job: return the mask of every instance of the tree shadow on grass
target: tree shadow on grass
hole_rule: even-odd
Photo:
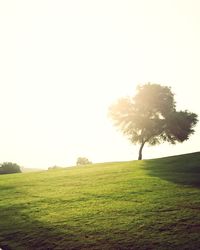
[[[70,221],[70,223],[61,221],[51,222],[54,220],[43,222],[41,216],[32,216],[31,213],[33,209],[37,210],[41,209],[40,206],[26,203],[22,201],[19,202],[10,200],[11,201],[0,203],[0,213],[1,217],[0,224],[0,247],[4,250],[53,250],[78,249],[76,250],[85,249],[155,249],[155,244],[147,239],[140,242],[128,230],[123,233],[115,229],[111,232],[104,230],[99,230],[92,225],[91,224],[78,227]],[[10,186],[4,186],[4,190],[8,189],[14,192],[16,191],[14,187]],[[75,217],[71,219],[77,222],[78,218]],[[84,221],[81,217],[79,221]],[[47,209],[46,213],[50,212]]]
[[[36,219],[30,217],[28,213],[28,206],[24,204],[14,206],[6,206],[0,208],[0,213],[4,212],[3,220],[0,222],[1,226],[0,235],[0,247],[4,250],[30,250],[63,249],[99,249],[96,247],[100,244],[97,243],[98,239],[98,235],[95,235],[97,239],[93,238],[89,238],[85,233],[74,227],[66,224],[64,226],[57,223],[52,223],[46,224]]]
[[[167,157],[159,159],[144,161],[144,167],[147,171],[150,176],[154,176],[174,183],[177,184],[192,186],[198,188],[200,188],[200,152],[195,152],[197,153],[193,153],[184,155],[169,157]]]

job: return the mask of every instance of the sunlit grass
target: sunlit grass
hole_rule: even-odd
[[[198,249],[200,242],[199,232],[200,226],[200,153],[154,160],[97,164],[60,170],[54,170],[37,173],[16,174],[0,176],[0,247],[7,249]]]

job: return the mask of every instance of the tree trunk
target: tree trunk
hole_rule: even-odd
[[[145,142],[143,142],[140,147],[139,152],[138,160],[142,160],[142,150],[144,146]]]

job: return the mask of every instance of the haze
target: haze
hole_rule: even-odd
[[[114,0],[98,1],[93,0],[77,1],[25,0],[7,1],[0,2],[0,103],[0,162],[9,161],[15,162],[23,166],[43,168],[55,165],[66,166],[75,164],[77,156],[84,156],[94,162],[119,161],[137,159],[138,147],[131,144],[112,124],[107,115],[108,108],[117,98],[133,94],[137,85],[150,82],[171,86],[174,93],[178,109],[185,109],[200,114],[199,95],[200,89],[199,85],[200,81],[199,67],[200,63],[200,14],[200,2],[196,0],[158,0],[118,1]],[[199,151],[200,126],[197,125],[195,134],[186,142],[173,146],[166,143],[160,146],[145,148],[143,153],[145,158],[152,158]]]

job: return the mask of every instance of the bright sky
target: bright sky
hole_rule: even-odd
[[[11,161],[26,167],[47,167],[55,165],[66,166],[75,164],[77,157],[82,156],[88,157],[93,162],[118,161],[137,159],[138,146],[131,145],[127,139],[113,126],[107,115],[108,108],[116,99],[128,95],[134,95],[135,88],[138,84],[150,82],[171,86],[174,93],[178,109],[187,109],[200,115],[200,0],[67,0],[0,0],[0,7],[0,154],[0,162]],[[143,156],[149,158],[199,151],[200,125],[198,124],[195,134],[186,142],[172,146],[166,143],[160,146],[144,147]]]

